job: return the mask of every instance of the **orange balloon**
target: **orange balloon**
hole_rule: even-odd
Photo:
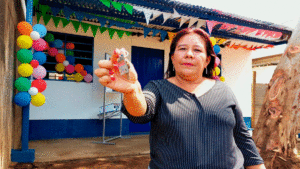
[[[86,76],[87,75],[87,71],[85,70],[84,70],[79,73],[83,76]]]
[[[65,55],[60,53],[59,52],[56,56],[56,61],[59,63],[63,63],[66,59]]]
[[[25,21],[21,21],[23,22],[18,23],[17,28],[19,32],[23,35],[27,35],[30,36],[30,35],[33,30],[32,25]]]
[[[79,73],[83,71],[84,69],[83,65],[79,64],[76,64],[75,67],[75,71]]]

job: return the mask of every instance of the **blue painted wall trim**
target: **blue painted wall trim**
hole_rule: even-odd
[[[103,121],[96,119],[81,119],[75,120],[30,120],[29,125],[29,140],[44,140],[51,139],[74,138],[79,138],[98,137],[102,137],[102,129]],[[120,135],[119,126],[120,128],[120,119],[106,119],[106,129],[105,136],[116,136]],[[129,132],[130,121],[127,119],[123,119],[122,124],[123,125],[122,130],[122,135],[146,135],[150,132]],[[244,117],[244,120],[248,128],[251,129],[251,117]]]
[[[30,120],[29,128],[29,140],[43,140],[50,139],[73,138],[79,138],[98,137],[102,137],[103,127],[102,129],[103,122],[102,120],[94,119],[81,119],[75,120]],[[120,119],[106,119],[106,127],[105,136],[116,136],[120,135]],[[139,133],[129,133],[129,119],[123,119],[122,124],[122,135],[135,135]],[[144,134],[146,133],[141,133]]]

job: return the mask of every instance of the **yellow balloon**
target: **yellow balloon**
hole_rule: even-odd
[[[210,39],[212,43],[213,47],[216,43],[216,39],[214,37],[210,37]]]
[[[84,78],[80,73],[76,73],[74,76],[75,81],[79,82],[83,80]]]
[[[65,68],[66,67],[62,64],[64,63],[59,63],[57,64],[56,64],[55,68],[57,72],[63,72]]]
[[[215,67],[213,70],[213,76],[218,76],[220,73],[220,68],[219,67]]]
[[[221,76],[220,79],[220,81],[225,82],[225,77]]]
[[[35,95],[31,96],[32,100],[31,98],[31,102],[34,106],[38,107],[41,106],[45,103],[46,99],[44,95],[43,94],[39,92],[40,93],[38,93]]]
[[[27,77],[31,76],[33,72],[33,68],[30,64],[26,63],[21,64],[18,68],[18,73],[23,77]]]
[[[20,48],[24,49],[28,49],[32,47],[33,41],[30,36],[26,35],[22,35],[18,37],[17,40],[17,44]]]

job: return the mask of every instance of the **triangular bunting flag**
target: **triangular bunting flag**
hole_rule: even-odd
[[[83,19],[85,14],[81,12],[75,12],[76,18],[78,20],[81,22]]]
[[[112,20],[108,20],[109,24],[109,25],[106,26],[109,27],[113,26],[117,24],[117,21]]]
[[[40,13],[36,13],[37,17],[37,23],[39,23],[41,16],[41,14]]]
[[[36,11],[39,5],[39,0],[33,0],[33,6],[35,7]]]
[[[51,7],[51,11],[53,16],[56,17],[58,13],[59,14],[61,10],[60,8],[59,8]]]
[[[116,30],[114,29],[108,28],[110,38],[112,39],[114,34]]]
[[[163,12],[163,14],[164,22],[162,24],[166,22],[171,16],[173,14]]]
[[[80,24],[80,22],[71,20],[71,21],[76,32],[78,32]]]
[[[51,15],[46,14],[43,16],[44,24],[47,25],[52,17]]]
[[[151,30],[152,29],[144,27],[144,38],[146,38],[146,37],[149,33]]]
[[[191,18],[184,16],[182,16],[181,19],[180,23],[180,27],[187,21]]]
[[[144,8],[142,7],[137,6],[133,6],[133,10],[134,9],[138,11],[142,12]]]
[[[133,27],[135,25],[129,24],[124,23],[124,28],[129,29]]]
[[[94,25],[90,25],[91,27],[92,33],[93,31],[93,36],[95,37],[97,33],[98,27],[99,26]]]
[[[164,41],[167,35],[167,31],[165,31],[161,30],[160,32],[162,43]]]
[[[167,32],[169,39],[169,40],[171,43],[173,39],[176,35],[176,33],[171,32]]]
[[[97,17],[97,19],[101,25],[101,27],[104,27],[106,23],[106,19],[101,17]]]
[[[86,33],[90,26],[90,24],[82,22],[79,23],[81,23],[81,27],[82,27],[85,33]]]
[[[107,30],[109,28],[103,27],[99,27],[99,29],[101,33],[101,34]]]
[[[199,19],[197,23],[197,24],[196,28],[200,28],[201,26],[205,25],[205,20],[201,20]]]
[[[125,31],[127,32],[124,33],[128,36],[129,36],[133,33],[131,32]]]
[[[155,19],[161,15],[162,13],[162,12],[154,10],[152,10],[152,14],[153,14],[152,18],[149,20],[151,21]]]
[[[173,7],[174,12],[171,17],[174,18],[182,17],[181,16]]]
[[[117,33],[120,39],[123,37],[125,31],[121,30],[116,30]]]
[[[189,25],[188,24],[189,29],[192,25],[195,25],[193,24],[199,20],[196,18],[190,18]]]
[[[123,4],[124,8],[126,9],[128,13],[132,15],[133,11],[133,6],[132,6],[128,4]]]
[[[69,8],[65,6],[64,7],[64,14],[67,20],[69,20],[70,16],[75,12]]]
[[[113,1],[111,1],[112,4],[114,8],[121,12],[122,8],[122,3],[117,2]]]
[[[53,20],[55,24],[56,29],[57,28],[59,24],[59,22],[61,18],[59,17],[52,17]]]
[[[210,31],[207,33],[211,34],[212,30],[216,23],[213,21],[206,21],[208,31]]]
[[[44,17],[46,13],[47,13],[50,8],[48,5],[43,5],[39,4],[39,7],[42,12],[42,16]]]
[[[144,9],[143,11],[144,13],[147,25],[149,24],[149,21],[152,14],[152,11],[150,10]]]
[[[71,21],[64,18],[61,18],[61,20],[63,24],[63,28],[67,26],[70,22]]]
[[[154,37],[158,32],[159,34],[159,30],[155,29],[152,29],[153,32],[152,37]]]
[[[101,2],[106,6],[109,8],[110,8],[110,1],[108,0],[98,0]]]

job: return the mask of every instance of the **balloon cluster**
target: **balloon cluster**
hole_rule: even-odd
[[[78,82],[84,80],[89,83],[90,82],[91,82],[93,78],[91,74],[92,74],[93,70],[92,66],[86,65],[88,66],[84,66],[81,64],[77,64],[75,65],[74,51],[73,50],[75,47],[74,43],[67,42],[65,46],[62,40],[58,39],[55,39],[53,34],[49,33],[47,33],[45,37],[46,42],[50,44],[49,45],[48,53],[51,57],[55,57],[57,63],[55,66],[55,70],[59,73],[61,73],[65,71],[67,74],[71,74],[75,73],[74,76],[74,80]],[[64,54],[64,47],[66,50],[66,57]]]
[[[221,71],[220,66],[221,66],[221,62],[218,56],[217,58],[216,56],[215,60],[213,72],[213,79],[219,80],[223,82],[225,81],[225,78],[222,76],[220,76]],[[221,49],[220,50],[220,46],[215,43],[217,42],[216,39],[214,37],[210,37],[210,39],[212,43],[215,54],[218,55],[219,54]]]
[[[18,68],[18,73],[22,76],[15,81],[14,85],[19,92],[14,96],[14,101],[17,105],[22,107],[30,104],[30,102],[37,107],[41,106],[45,103],[46,97],[41,93],[46,89],[47,85],[43,79],[46,75],[46,69],[42,66],[46,61],[46,56],[43,52],[47,47],[46,41],[42,38],[47,34],[47,29],[42,24],[37,24],[33,26],[27,22],[23,21],[17,24],[17,28],[21,35],[17,39],[17,44],[21,49],[17,53],[17,58],[22,64]],[[32,75],[36,79],[31,82],[28,77]],[[34,50],[34,53],[30,50],[31,46]]]

